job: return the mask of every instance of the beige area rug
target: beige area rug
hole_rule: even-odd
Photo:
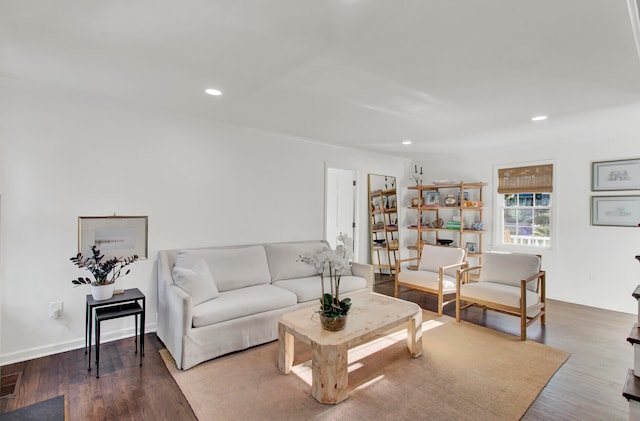
[[[200,420],[394,420],[516,420],[521,418],[556,371],[569,358],[569,353],[531,341],[521,342],[519,338],[465,322],[457,323],[450,316],[436,317],[435,313],[424,311],[423,334],[423,356],[412,359],[406,347],[406,330],[396,330],[349,351],[349,399],[337,405],[321,405],[311,395],[311,352],[307,345],[296,341],[294,367],[289,375],[282,375],[277,367],[278,345],[277,341],[206,362],[186,371],[179,371],[168,351],[162,349],[161,354],[169,370]]]

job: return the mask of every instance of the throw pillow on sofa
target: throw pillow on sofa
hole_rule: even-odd
[[[201,303],[219,297],[219,292],[210,272],[206,264],[202,258],[185,253],[179,252],[176,256],[172,273],[175,284],[191,296],[193,306]]]

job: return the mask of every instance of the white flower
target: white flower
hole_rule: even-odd
[[[341,234],[337,239],[344,244],[337,245],[335,250],[325,246],[321,251],[312,255],[301,255],[299,260],[310,265],[314,266],[316,270],[321,276],[322,296],[321,302],[324,306],[326,295],[330,295],[330,300],[333,304],[332,308],[340,310],[339,289],[341,276],[349,272],[351,268],[351,262],[353,258],[353,241],[347,234]],[[324,275],[330,276],[330,285],[331,289],[330,294],[325,294],[324,285]],[[349,304],[343,314],[346,314],[350,305]]]

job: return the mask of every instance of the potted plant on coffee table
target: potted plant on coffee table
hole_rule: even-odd
[[[338,244],[335,250],[325,246],[321,251],[313,255],[301,255],[299,260],[315,267],[321,278],[321,283],[322,297],[320,300],[321,305],[318,313],[320,314],[321,324],[324,329],[334,331],[342,330],[346,326],[347,315],[351,307],[351,298],[340,299],[340,284],[341,276],[348,273],[351,268],[351,262],[353,255],[352,240],[346,235],[341,234],[337,239],[344,244]],[[325,276],[329,276],[330,291],[325,291]]]
[[[72,284],[76,286],[89,284],[91,287],[92,295],[95,300],[102,300],[111,298],[114,290],[114,283],[119,277],[129,274],[130,268],[123,272],[124,268],[140,258],[136,255],[124,258],[113,257],[105,260],[105,255],[104,257],[94,244],[91,249],[93,256],[86,257],[79,253],[75,256],[70,258],[73,264],[81,268],[87,269],[92,274],[94,279],[81,277],[72,280]]]

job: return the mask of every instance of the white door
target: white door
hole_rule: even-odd
[[[354,256],[356,256],[357,230],[355,218],[356,182],[356,171],[333,168],[326,168],[326,181],[325,238],[334,249],[337,243],[337,238],[341,233],[347,234],[354,239]]]

